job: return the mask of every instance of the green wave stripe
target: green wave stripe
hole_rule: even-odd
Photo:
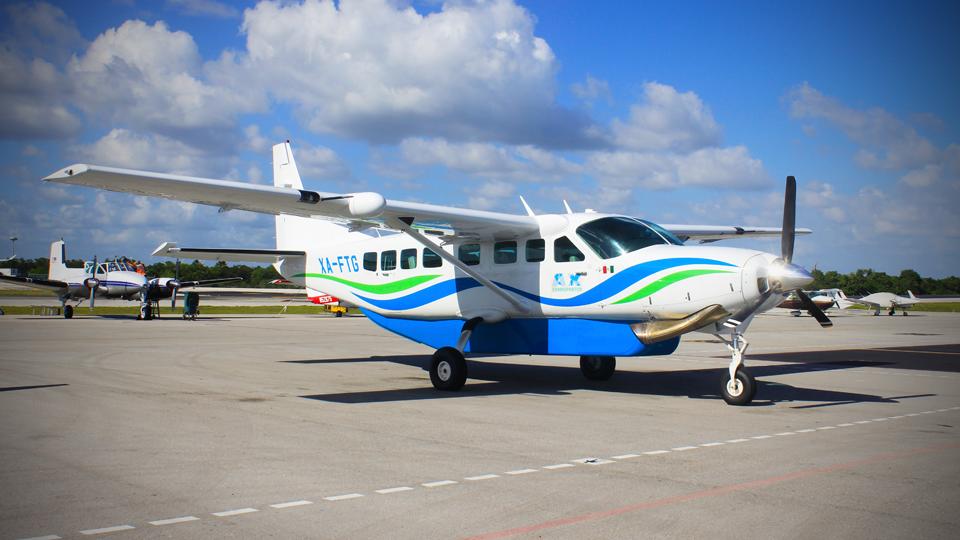
[[[346,285],[364,292],[375,294],[389,294],[404,291],[441,276],[439,275],[425,275],[415,276],[387,283],[377,284],[368,284],[352,281],[339,277],[327,274],[313,273],[299,274],[294,277],[302,277],[323,279],[332,281]]]
[[[726,270],[693,269],[676,272],[663,277],[649,284],[613,304],[623,304],[632,302],[649,296],[674,283],[697,276],[720,273],[734,273]]]

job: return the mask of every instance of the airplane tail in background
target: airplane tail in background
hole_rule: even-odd
[[[916,299],[917,298],[912,291],[908,290],[907,293],[908,293],[908,297],[912,299]]]
[[[48,272],[48,279],[62,281],[66,278],[67,270],[65,252],[65,243],[62,239],[51,243]]]
[[[278,250],[292,250],[307,251],[308,245],[313,248],[336,244],[346,241],[349,237],[363,233],[350,232],[347,226],[327,220],[287,215],[276,215],[276,246]],[[273,146],[273,164],[274,186],[298,189],[304,189],[293,155],[290,143],[288,141]]]
[[[856,302],[850,301],[842,290],[843,289],[838,289],[837,293],[838,297],[835,301],[836,304],[839,309],[846,309],[851,306],[856,304]]]

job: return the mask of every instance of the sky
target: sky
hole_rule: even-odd
[[[321,1],[120,0],[116,1],[4,3],[0,17],[0,259],[11,255],[6,236],[17,236],[16,255],[28,258],[47,256],[51,241],[64,237],[71,259],[125,255],[153,262],[149,254],[163,241],[207,247],[273,248],[273,217],[41,182],[44,175],[77,162],[271,184],[271,145],[290,139],[306,188],[332,192],[377,191],[389,198],[523,214],[520,195],[539,213],[561,212],[564,199],[575,209],[628,214],[663,223],[779,226],[786,175],[798,179],[798,224],[815,232],[797,239],[795,261],[808,267],[848,272],[864,267],[895,274],[908,267],[933,278],[960,274],[960,76],[955,57],[960,48],[960,5],[955,2],[808,2],[787,6],[775,2],[437,1],[367,0]],[[779,240],[737,240],[725,244],[779,253]]]

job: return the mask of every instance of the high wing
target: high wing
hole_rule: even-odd
[[[69,285],[63,281],[39,279],[26,277],[19,277],[0,275],[0,280],[38,289],[49,290],[56,292],[63,293],[69,289]]]
[[[531,216],[465,209],[445,206],[389,200],[377,193],[329,193],[284,187],[279,187],[81,164],[74,164],[47,176],[44,180],[61,183],[94,187],[111,191],[123,192],[216,206],[224,210],[239,209],[268,214],[282,214],[364,221],[373,219],[392,220],[411,218],[417,222],[429,221],[449,224],[458,235],[487,239],[513,238],[537,232],[539,227],[536,219]]]
[[[184,259],[212,260],[238,262],[274,263],[287,258],[307,256],[305,251],[265,249],[206,248],[194,247],[179,247],[175,242],[164,242],[151,254],[155,256]]]
[[[735,226],[706,225],[670,224],[661,224],[659,225],[684,241],[692,239],[704,243],[741,237],[782,237],[782,227],[757,227]],[[808,234],[812,232],[810,228],[796,228],[796,234]]]

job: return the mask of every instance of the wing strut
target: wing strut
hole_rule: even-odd
[[[530,311],[529,307],[485,277],[474,270],[452,255],[448,253],[430,239],[412,228],[414,217],[398,217],[385,220],[388,226],[400,230],[421,244],[430,249],[439,256],[483,285],[521,312],[526,314]]]

